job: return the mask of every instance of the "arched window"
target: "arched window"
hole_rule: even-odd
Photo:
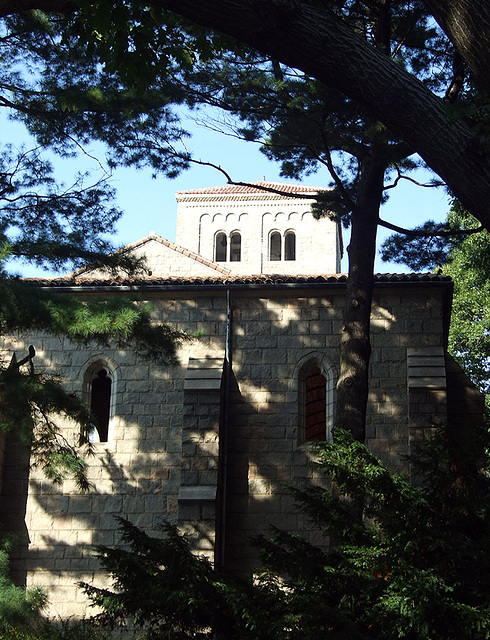
[[[325,357],[319,354],[307,356],[303,362],[298,364],[298,389],[300,441],[322,440],[331,441],[331,433],[333,425],[334,406],[335,373],[333,368]]]
[[[270,234],[269,243],[269,261],[281,261],[281,237],[280,232],[274,231]]]
[[[241,236],[239,232],[233,232],[230,237],[230,261],[237,262],[241,261]]]
[[[112,381],[105,368],[100,368],[96,377],[92,380],[91,401],[90,408],[92,413],[96,419],[96,427],[99,442],[108,442],[108,437],[111,402]]]
[[[218,232],[215,237],[215,262],[225,262],[227,258],[227,235],[223,232]]]
[[[294,231],[287,231],[285,235],[285,260],[294,261],[296,258],[296,237]]]
[[[306,377],[305,417],[305,440],[326,440],[326,379],[320,370],[316,365]]]
[[[107,361],[103,360],[97,360],[88,366],[85,372],[83,380],[84,388],[84,398],[90,409],[94,418],[94,424],[95,428],[89,435],[89,440],[94,443],[99,442],[109,442],[112,438],[113,422],[115,399],[115,382],[114,367],[111,367]]]

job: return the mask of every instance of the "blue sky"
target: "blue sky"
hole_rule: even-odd
[[[214,168],[195,165],[175,179],[171,180],[161,177],[153,180],[150,170],[119,169],[113,173],[112,182],[117,190],[117,202],[124,214],[118,225],[117,236],[111,240],[119,246],[131,243],[153,231],[170,240],[175,240],[176,212],[175,191],[219,185],[226,183],[225,177]],[[196,158],[222,166],[233,179],[239,181],[253,181],[262,180],[288,182],[279,175],[279,165],[268,160],[254,143],[240,141],[189,121],[188,126],[193,135],[186,145]],[[422,223],[427,219],[444,220],[449,207],[449,199],[444,189],[427,189],[404,181],[391,191],[388,203],[383,206],[382,217],[400,226],[412,227]],[[70,177],[79,167],[92,164],[96,176],[97,165],[84,158],[74,161],[55,161],[57,180],[69,183]],[[8,122],[2,117],[0,124],[4,139],[18,144],[27,139],[21,124]],[[326,170],[304,179],[303,184],[324,186],[329,182]],[[406,271],[404,267],[383,262],[378,258],[376,266],[376,272]],[[38,271],[20,264],[16,269],[24,275],[39,275]],[[103,162],[103,150],[94,146],[87,149]],[[390,233],[380,228],[379,243]],[[428,177],[419,173],[418,178],[422,181]],[[344,258],[342,268],[346,271],[347,263]],[[343,242],[348,243],[348,231]]]

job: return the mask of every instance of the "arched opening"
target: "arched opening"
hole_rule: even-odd
[[[326,424],[327,426],[326,413],[327,409],[326,402],[326,379],[318,366],[314,366],[306,378],[305,407],[305,440],[326,440]]]
[[[230,261],[237,262],[241,261],[241,236],[239,232],[233,232],[230,237]]]
[[[280,232],[274,231],[270,234],[269,243],[269,261],[281,261],[281,237]]]
[[[108,371],[103,367],[99,369],[96,377],[92,381],[90,410],[96,419],[96,427],[99,442],[108,442],[110,412],[112,393],[112,380],[108,375]]]
[[[89,441],[95,443],[102,442],[106,443],[111,441],[113,437],[115,409],[116,384],[116,377],[114,365],[110,365],[106,359],[99,359],[89,363],[83,376],[83,396],[86,403],[90,409],[94,418],[94,428],[92,432],[88,434]]]
[[[294,261],[296,258],[296,237],[294,231],[288,231],[285,235],[285,260]]]
[[[227,258],[227,238],[225,232],[218,232],[215,237],[215,262],[225,262]]]
[[[325,356],[321,353],[315,354],[310,353],[298,363],[295,377],[297,381],[298,397],[299,442],[319,440],[331,441],[334,415],[336,373],[334,368]]]

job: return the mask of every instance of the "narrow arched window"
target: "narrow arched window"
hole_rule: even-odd
[[[296,258],[296,237],[294,231],[288,231],[285,235],[285,260],[294,261]]]
[[[300,442],[319,440],[331,441],[334,415],[336,373],[334,368],[322,354],[315,355],[311,354],[298,364],[298,402],[299,438]]]
[[[215,262],[225,262],[227,258],[227,237],[224,232],[220,232],[216,234],[215,241]]]
[[[105,368],[100,368],[96,377],[92,380],[91,399],[90,405],[91,411],[96,419],[96,428],[99,442],[108,442],[110,412],[112,392],[112,381]]]
[[[305,411],[305,440],[326,440],[326,378],[320,371],[319,367],[315,366],[306,378]]]
[[[230,237],[230,261],[237,262],[241,261],[241,236],[239,232],[233,232]]]
[[[269,261],[281,261],[281,236],[279,232],[275,231],[270,234],[269,243]]]

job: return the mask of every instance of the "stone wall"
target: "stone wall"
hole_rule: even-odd
[[[15,575],[19,581],[48,587],[52,615],[84,614],[86,602],[75,584],[79,580],[104,582],[91,548],[95,544],[115,545],[117,538],[115,515],[124,517],[153,533],[164,518],[189,529],[195,519],[202,537],[197,547],[211,555],[218,539],[219,559],[235,570],[246,569],[258,560],[249,537],[274,525],[304,534],[313,541],[319,537],[295,508],[285,485],[324,481],[311,463],[313,455],[310,445],[304,441],[300,415],[300,373],[305,362],[320,361],[337,375],[339,364],[339,340],[343,302],[342,286],[320,287],[237,287],[231,290],[231,323],[227,315],[226,287],[209,291],[193,288],[189,293],[168,291],[148,294],[155,307],[155,317],[201,336],[180,350],[180,366],[168,367],[147,361],[130,352],[72,345],[68,340],[39,334],[4,342],[7,351],[22,351],[27,343],[36,346],[36,368],[60,374],[68,390],[84,395],[84,374],[93,362],[104,362],[113,374],[115,395],[109,442],[94,444],[95,456],[88,458],[88,473],[94,489],[81,495],[70,481],[58,487],[47,481],[39,469],[29,471],[12,445],[7,449],[4,490],[0,509],[4,524],[14,523],[24,536],[15,556]],[[402,287],[392,286],[377,290],[373,312],[373,344],[367,438],[369,446],[396,470],[406,469],[399,455],[410,452],[410,401],[407,380],[407,348],[442,348],[444,344],[444,298],[447,285],[426,287],[415,284]],[[189,386],[189,366],[200,367],[199,362],[224,361],[229,337],[231,365],[226,406],[221,380],[211,388]],[[427,409],[427,415],[440,410],[446,399],[443,392]],[[73,441],[78,432],[74,424],[64,424],[64,434]],[[21,498],[29,474],[29,492],[26,501]],[[217,380],[215,364],[210,376]]]

